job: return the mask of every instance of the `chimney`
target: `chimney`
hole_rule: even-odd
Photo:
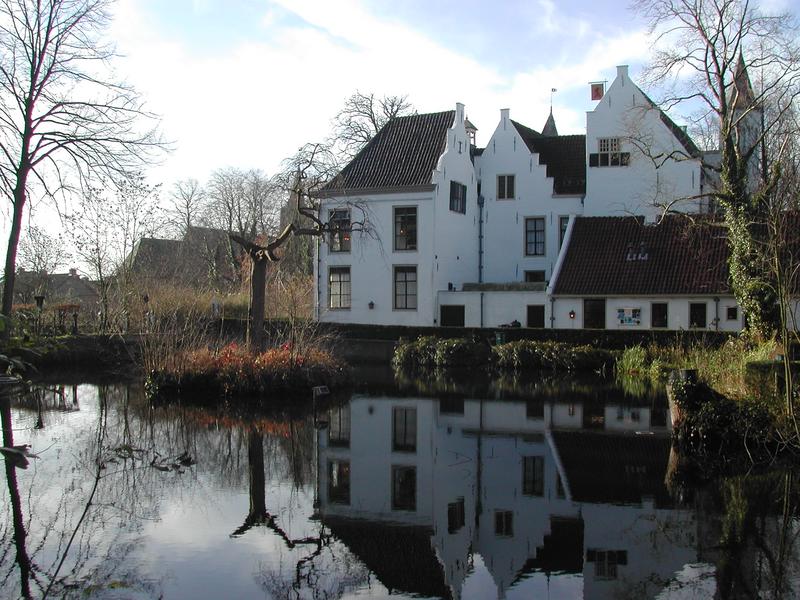
[[[69,276],[72,277],[78,277],[77,270],[76,268],[70,268],[69,271]]]
[[[457,102],[456,105],[456,123],[464,123],[464,112],[465,107],[463,103]]]

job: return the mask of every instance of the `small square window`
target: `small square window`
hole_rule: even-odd
[[[329,480],[328,493],[330,502],[340,504],[350,504],[350,463],[347,461],[329,461]]]
[[[464,214],[466,211],[466,203],[467,187],[464,185],[455,181],[450,181],[450,210],[456,212]]]
[[[496,536],[508,537],[513,536],[513,512],[509,511],[495,510],[495,532]]]
[[[726,314],[727,320],[733,321],[738,320],[738,307],[736,306],[729,306],[726,310]]]
[[[707,328],[707,305],[704,303],[690,303],[689,328]]]
[[[497,200],[515,199],[515,175],[498,175],[497,180]]]
[[[416,511],[416,467],[400,466],[392,466],[392,510]]]
[[[335,209],[330,211],[329,216],[329,222],[330,234],[329,243],[331,252],[349,252],[351,248],[351,230],[350,211],[347,209]]]
[[[448,504],[448,533],[453,534],[465,526],[465,503],[464,498],[459,498],[456,502]]]
[[[525,256],[545,256],[545,219],[541,217],[525,218]]]
[[[394,210],[394,251],[400,251],[417,250],[417,207],[396,207]]]
[[[668,303],[657,303],[655,302],[651,304],[651,328],[657,329],[658,328],[668,328]]]
[[[525,283],[541,283],[545,282],[545,270],[526,270],[524,274],[525,274]]]

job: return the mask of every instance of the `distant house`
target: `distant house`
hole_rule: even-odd
[[[40,273],[21,269],[17,272],[15,284],[15,302],[19,304],[34,304],[36,296],[44,296],[48,305],[63,304],[77,304],[83,306],[95,306],[99,301],[99,293],[95,284],[78,274],[77,269],[72,268],[66,273],[54,274]]]
[[[619,66],[616,78],[587,115],[586,135],[559,135],[552,110],[541,133],[510,118],[510,109],[502,109],[495,129],[484,149],[474,146],[476,127],[466,119],[462,103],[452,111],[393,118],[322,191],[321,217],[337,225],[336,230],[320,243],[315,260],[316,316],[321,321],[396,325],[497,327],[514,321],[531,328],[633,328],[740,330],[744,319],[730,291],[723,234],[708,221],[714,206],[704,197],[717,180],[703,169],[703,154],[688,135],[629,78],[627,66]],[[367,213],[373,234],[367,237],[349,229],[354,213]],[[699,216],[705,225],[693,229],[682,216],[660,219],[667,204],[672,212]],[[751,108],[744,121],[758,125],[759,111]],[[745,71],[738,79],[749,86]]]
[[[167,281],[195,287],[210,286],[216,288],[226,288],[236,285],[241,280],[240,267],[243,253],[239,246],[231,242],[226,231],[218,229],[193,226],[189,228],[183,239],[178,240],[147,237],[140,240],[126,260],[128,272],[139,279],[158,281]]]

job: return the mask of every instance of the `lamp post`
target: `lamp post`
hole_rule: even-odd
[[[34,298],[36,303],[37,309],[36,334],[38,338],[40,334],[41,320],[45,295],[36,295]]]

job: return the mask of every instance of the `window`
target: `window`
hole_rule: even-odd
[[[497,200],[511,199],[515,198],[515,175],[498,175],[497,180]]]
[[[559,247],[560,249],[563,245],[564,240],[569,222],[569,216],[559,216]]]
[[[589,155],[589,167],[626,166],[630,164],[630,153],[620,151],[620,138],[598,138],[598,152]]]
[[[398,207],[394,209],[394,250],[398,251],[417,250],[417,207]]]
[[[595,576],[600,579],[616,579],[618,575],[618,565],[627,565],[627,551],[587,549],[586,563],[594,563],[595,567]]]
[[[495,532],[496,536],[501,536],[508,537],[513,536],[513,515],[512,511],[507,511],[495,510]]]
[[[707,314],[706,316],[707,305],[704,303],[690,303],[689,326],[691,328],[706,328],[707,324]]]
[[[459,498],[456,502],[448,504],[448,533],[453,534],[465,526],[465,503],[464,498]]]
[[[439,414],[464,415],[464,397],[462,396],[448,395],[439,397]]]
[[[544,401],[540,399],[529,399],[526,403],[526,415],[527,419],[544,419]]]
[[[541,217],[525,218],[525,254],[528,256],[541,256],[545,255],[545,219]]]
[[[605,299],[584,299],[584,328],[589,329],[605,329],[606,325],[606,303]]]
[[[416,511],[416,467],[400,466],[392,466],[392,510]]]
[[[331,267],[329,270],[329,308],[334,309],[349,309],[351,306],[351,288],[350,267]]]
[[[726,314],[727,320],[738,320],[738,307],[736,306],[731,306],[726,308]]]
[[[392,447],[393,451],[416,452],[416,408],[410,408],[398,407],[393,409],[393,443]]]
[[[527,305],[527,328],[545,328],[545,305]]]
[[[329,461],[329,479],[328,494],[330,502],[340,504],[350,504],[350,463],[347,461]]]
[[[668,303],[651,303],[651,328],[668,328]]]
[[[395,267],[394,272],[394,309],[406,309],[413,310],[417,308],[417,270],[416,266],[405,266],[401,267]]]
[[[350,211],[347,209],[335,209],[330,211],[329,216],[330,235],[329,242],[331,252],[349,252],[351,248],[351,230]]]
[[[333,408],[329,412],[328,442],[330,446],[348,447],[350,442],[350,406],[348,404]]]
[[[528,456],[523,458],[523,495],[534,496],[543,496],[544,492],[544,458],[541,456]]]
[[[463,327],[465,324],[465,305],[440,305],[440,325],[443,327]]]
[[[545,282],[545,270],[527,270],[524,272],[525,276],[525,282],[532,283],[541,283]]]
[[[465,213],[466,207],[466,203],[467,187],[460,183],[451,180],[450,185],[450,210],[456,212]]]

